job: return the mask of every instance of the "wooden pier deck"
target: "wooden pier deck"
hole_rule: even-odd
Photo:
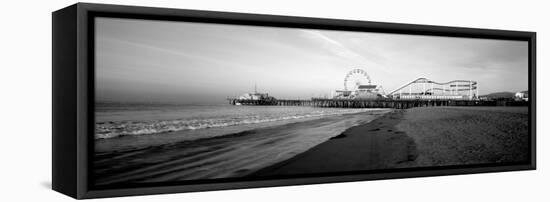
[[[230,104],[240,103],[242,105],[263,105],[286,106],[305,106],[318,107],[341,108],[388,108],[405,109],[415,107],[425,107],[448,106],[527,106],[527,102],[507,101],[493,101],[471,100],[391,100],[387,99],[373,100],[356,100],[334,99],[323,99],[315,98],[310,100],[295,100],[289,99],[275,100],[268,102],[263,102],[260,100],[248,100],[228,99]]]

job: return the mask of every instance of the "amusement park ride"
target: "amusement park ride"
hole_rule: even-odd
[[[347,73],[344,79],[344,90],[336,90],[334,98],[337,99],[376,99],[384,97],[385,93],[381,85],[373,85],[371,81],[370,77],[367,72],[361,69],[354,69]]]
[[[476,81],[468,80],[455,80],[447,82],[442,83],[433,81],[426,78],[418,78],[394,90],[387,94],[387,95],[392,97],[396,99],[418,99],[427,100],[425,99],[434,100],[473,100],[478,99],[478,87]]]
[[[381,85],[376,85],[372,84],[370,77],[367,72],[361,69],[353,69],[344,77],[344,90],[336,90],[335,93],[334,99],[388,99],[411,100],[471,100],[478,99],[478,89],[476,81],[466,80],[455,80],[443,83],[430,80],[426,78],[419,78],[407,83],[396,89],[386,94]]]
[[[370,77],[367,72],[361,69],[353,69],[344,76],[344,90],[336,90],[334,96],[329,100],[340,101],[353,100],[358,101],[381,100],[406,100],[435,101],[453,100],[472,101],[479,100],[478,93],[478,82],[469,80],[455,80],[447,82],[438,82],[424,78],[418,78],[401,86],[394,90],[386,94],[381,85],[373,84]],[[229,102],[234,105],[279,105],[282,103],[298,103],[303,104],[308,102],[303,100],[279,100],[265,93],[258,93],[256,90],[252,93],[246,93],[237,98],[228,98]],[[312,100],[319,100],[319,98],[312,98]]]

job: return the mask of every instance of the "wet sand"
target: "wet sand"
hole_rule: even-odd
[[[172,143],[131,149],[96,151],[94,157],[94,176],[96,185],[107,185],[139,183],[164,182],[221,178],[244,177],[264,167],[286,160],[336,136],[351,127],[367,123],[388,112],[388,108],[359,113],[331,116],[313,120],[309,120],[281,125],[253,129],[216,137],[200,139],[189,141],[176,141]],[[143,138],[130,136],[119,138],[121,141],[133,141]],[[102,143],[110,139],[97,141],[96,143]],[[157,135],[161,138],[165,135]]]
[[[415,108],[404,110],[396,110],[366,124],[350,128],[340,135],[290,159],[262,169],[250,176],[272,176],[369,170],[395,168],[476,164],[510,162],[523,162],[528,160],[528,118],[527,107],[431,107],[427,108]]]

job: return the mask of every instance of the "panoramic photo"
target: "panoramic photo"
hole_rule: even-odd
[[[522,41],[307,29],[96,17],[95,25],[95,125],[92,173],[94,186],[118,186],[153,183],[224,179],[246,179],[369,171],[381,171],[395,169],[520,163],[529,162],[530,153],[529,136],[528,41]]]

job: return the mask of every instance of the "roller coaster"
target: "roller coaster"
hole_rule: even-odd
[[[478,94],[478,82],[470,80],[454,80],[447,82],[438,82],[425,78],[418,78],[407,83],[388,93],[385,92],[381,85],[373,84],[371,78],[367,72],[361,69],[353,69],[344,76],[343,89],[334,91],[332,98],[313,98],[310,100],[293,100],[277,99],[265,93],[247,93],[237,98],[227,98],[230,104],[235,105],[266,105],[299,106],[338,107],[383,107],[406,108],[413,106],[425,105],[444,106],[450,105],[455,106],[486,105],[486,102],[481,103]]]
[[[381,85],[376,85],[372,84],[371,79],[367,72],[361,69],[353,69],[344,77],[344,89],[335,91],[334,99],[383,99],[406,100],[478,100],[478,85],[477,81],[467,80],[455,80],[447,82],[438,82],[425,78],[418,78],[401,86],[394,90],[386,94]]]
[[[471,100],[478,99],[478,85],[477,81],[467,80],[455,80],[447,82],[442,83],[438,82],[425,78],[418,78],[401,86],[385,95],[386,97],[394,99],[411,100]]]

